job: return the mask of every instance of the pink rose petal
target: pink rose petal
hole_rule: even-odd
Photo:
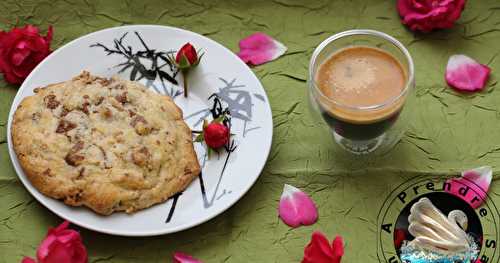
[[[312,199],[306,194],[300,190],[290,185],[286,184],[285,183],[282,195],[280,200],[278,212],[279,212],[279,216],[283,222],[291,227],[298,227],[301,225],[312,225],[317,221],[318,217],[318,212],[316,207]]]
[[[241,40],[239,43],[240,50],[237,55],[246,63],[254,65],[259,65],[276,59],[284,54],[287,50],[286,46],[267,35],[261,32],[257,32]]]
[[[173,256],[173,263],[201,263],[203,262],[199,260],[192,257],[191,256],[181,252],[175,252]]]
[[[447,183],[450,183],[450,187],[445,189],[447,193],[448,192],[461,198],[468,203],[475,209],[481,206],[481,205],[487,197],[487,193],[492,179],[492,171],[491,167],[487,166],[483,166],[478,168],[462,172],[462,177],[458,178],[454,178],[447,180]]]
[[[491,69],[487,66],[479,63],[473,59],[467,56],[463,55],[454,55],[449,58],[446,70],[446,74],[445,77],[448,84],[454,88],[461,91],[475,91],[482,90],[485,86],[490,74]]]

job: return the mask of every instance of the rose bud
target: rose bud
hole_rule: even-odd
[[[52,27],[50,26],[45,37],[41,36],[37,27],[31,25],[27,25],[22,28],[14,28],[9,32],[0,31],[0,72],[2,72],[6,81],[12,84],[21,84],[24,80],[41,61],[51,53],[50,46],[52,38]]]
[[[230,135],[229,128],[224,125],[224,124],[216,122],[213,122],[204,127],[204,131],[203,134],[205,142],[209,147],[213,149],[217,149],[222,147],[228,143]]]
[[[174,60],[173,56],[170,56],[169,60],[173,64],[182,72],[183,76],[184,84],[183,89],[184,87],[184,97],[188,97],[188,84],[187,80],[190,69],[195,67],[199,64],[201,59],[204,54],[198,55],[198,53],[194,47],[189,43],[185,43],[177,53]]]
[[[189,66],[194,64],[198,61],[198,57],[197,52],[194,48],[190,43],[186,43],[178,52],[176,56],[176,63],[182,67],[182,63],[188,62],[190,64],[186,66]],[[183,62],[183,58],[184,56],[185,60]]]

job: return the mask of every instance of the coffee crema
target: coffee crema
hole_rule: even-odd
[[[404,96],[399,97],[405,88],[407,83],[407,74],[404,68],[396,58],[387,52],[379,48],[364,46],[354,46],[341,49],[334,53],[320,65],[315,77],[316,84],[326,98],[319,100],[322,111],[327,114],[339,119],[340,121],[355,124],[371,124],[397,117],[404,102]],[[400,97],[395,101],[383,106],[360,110],[355,108],[381,105]]]

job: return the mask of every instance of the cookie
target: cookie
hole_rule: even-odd
[[[72,206],[87,206],[99,214],[108,215],[116,211],[123,211],[130,213],[165,201],[170,197],[186,188],[200,173],[200,168],[193,144],[191,131],[183,119],[182,112],[170,97],[154,93],[139,83],[114,78],[108,79],[92,76],[87,72],[83,72],[72,80],[35,89],[35,94],[23,99],[15,113],[12,125],[12,136],[14,148],[21,166],[32,184],[42,193]]]

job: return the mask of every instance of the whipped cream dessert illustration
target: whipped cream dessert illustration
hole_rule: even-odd
[[[438,262],[443,263],[462,262],[466,263],[473,262],[478,253],[478,248],[473,238],[467,234],[468,222],[467,214],[460,210],[453,210],[446,215],[433,204],[428,198],[424,197],[414,204],[411,208],[408,220],[409,224],[408,231],[414,238],[412,241],[406,241],[401,249],[401,258],[403,262],[420,263],[431,263]]]
[[[432,203],[428,198],[422,198],[412,206],[410,215],[408,219],[410,224],[408,231],[416,238],[410,242],[410,245],[444,253],[450,253],[463,252],[470,249],[470,244],[466,232],[468,219],[465,213],[460,210],[454,210],[449,213],[447,217],[438,209]]]

